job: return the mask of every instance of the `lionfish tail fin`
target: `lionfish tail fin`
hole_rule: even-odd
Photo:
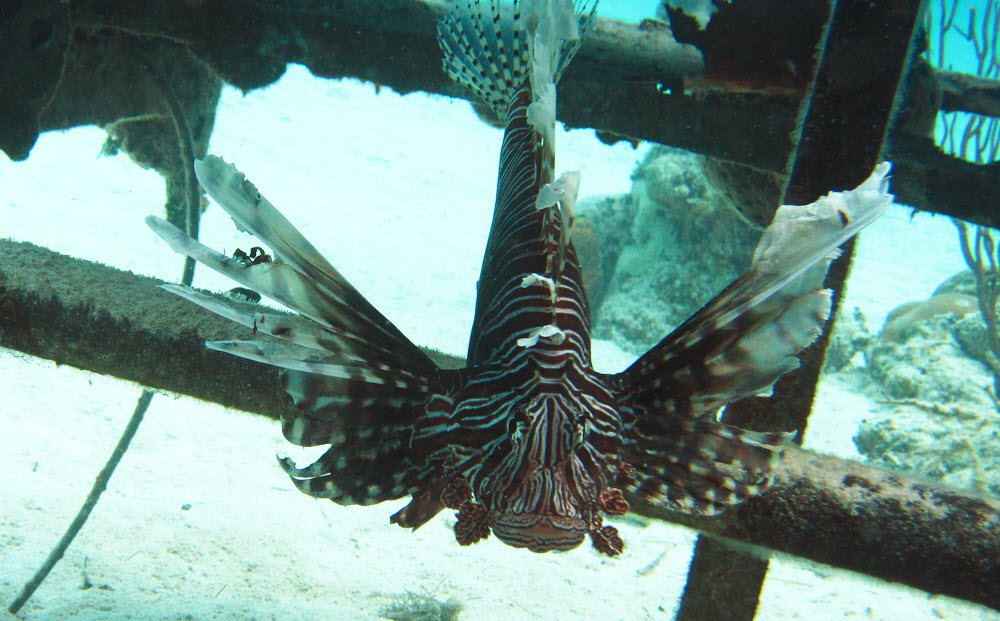
[[[777,378],[799,366],[796,354],[813,342],[821,333],[832,306],[831,291],[821,287],[831,260],[839,254],[839,246],[885,212],[894,199],[887,191],[890,163],[881,163],[866,181],[852,191],[833,192],[806,206],[782,206],[760,240],[751,265],[745,273],[619,376],[623,388],[640,404],[647,407],[666,407],[688,410],[692,416],[715,411],[727,403],[753,394],[768,394]]]
[[[686,424],[679,434],[639,438],[625,454],[637,466],[630,473],[622,475],[624,487],[642,497],[675,510],[706,515],[713,515],[764,491],[772,484],[774,466],[794,434],[756,432],[736,429],[709,419]]]
[[[438,23],[438,39],[443,52],[444,69],[452,79],[468,88],[481,100],[490,106],[501,120],[505,121],[510,103],[528,75],[537,92],[536,102],[542,97],[542,90],[551,90],[554,99],[554,86],[578,49],[591,22],[598,1],[579,0],[530,0],[505,3],[494,0],[490,3],[473,0],[458,0],[455,7]]]

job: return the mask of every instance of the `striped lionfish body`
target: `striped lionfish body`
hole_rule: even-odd
[[[325,454],[306,468],[279,460],[300,491],[343,504],[371,504],[412,495],[412,500],[390,520],[414,530],[446,508],[457,510],[456,539],[465,546],[494,534],[506,544],[538,552],[575,549],[588,535],[599,551],[616,556],[624,546],[615,528],[603,524],[603,516],[627,513],[623,490],[679,510],[713,514],[768,488],[774,463],[791,434],[750,432],[720,424],[717,413],[730,401],[769,391],[776,379],[799,365],[795,355],[817,337],[830,311],[830,292],[821,285],[837,247],[879,216],[893,200],[887,189],[888,164],[882,164],[857,190],[831,194],[808,206],[783,206],[764,233],[748,271],[625,371],[611,376],[595,372],[591,366],[589,310],[570,230],[580,174],[553,175],[556,83],[584,37],[594,12],[587,1],[539,0],[500,4],[461,0],[438,27],[447,72],[491,106],[505,124],[493,222],[483,262],[466,368],[441,370],[356,291],[234,167],[213,156],[196,163],[197,176],[210,195],[244,228],[270,247],[275,260],[260,262],[218,254],[156,217],[146,220],[172,247],[299,312],[299,316],[243,312],[189,288],[167,285],[168,290],[277,340],[209,342],[208,347],[284,368],[283,381],[301,413],[283,422],[284,437],[300,446],[330,445]]]

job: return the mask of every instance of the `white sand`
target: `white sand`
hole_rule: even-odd
[[[366,508],[344,508],[297,493],[272,459],[276,452],[295,455],[273,421],[170,395],[159,395],[88,524],[20,616],[26,619],[373,619],[395,594],[426,593],[463,603],[462,619],[671,619],[683,584],[693,533],[667,524],[619,524],[627,547],[621,559],[606,559],[585,546],[571,553],[538,555],[506,547],[493,539],[466,549],[454,543],[449,511],[414,534],[387,524],[401,502]],[[243,98],[230,89],[223,96],[211,151],[236,162],[265,195],[289,216],[369,299],[417,343],[463,354],[474,308],[474,289],[491,214],[500,132],[479,122],[465,103],[420,95],[401,96],[356,83],[319,80],[294,66],[279,84]],[[3,351],[0,355],[0,438],[0,471],[0,598],[6,608],[72,519],[128,419],[141,387]],[[143,226],[143,215],[162,212],[163,183],[155,173],[139,170],[124,156],[96,159],[105,135],[95,128],[44,135],[26,163],[0,162],[0,234],[168,280],[177,279],[182,263]],[[1000,619],[997,612],[788,558],[773,562],[758,619]],[[895,212],[864,236],[847,305],[861,305],[878,326],[885,312],[904,301],[926,297],[940,281],[963,267],[949,222]],[[559,135],[557,169],[583,169],[584,195],[628,191],[630,173],[642,154],[624,146],[608,148],[584,131]],[[810,445],[843,455],[853,455],[850,437],[871,404],[832,383],[825,386],[807,439]],[[203,241],[229,251],[250,245],[215,206],[203,218]],[[609,343],[594,346],[606,371],[623,367],[629,359]],[[233,285],[200,266],[195,285],[220,289]],[[665,551],[661,564],[637,575]],[[84,570],[94,587],[81,590]]]

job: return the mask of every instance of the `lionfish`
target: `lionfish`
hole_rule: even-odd
[[[495,534],[503,543],[537,552],[573,550],[589,535],[597,551],[614,556],[624,548],[617,530],[602,519],[628,512],[624,491],[677,510],[711,515],[769,488],[773,466],[793,434],[753,432],[721,424],[718,417],[727,402],[769,392],[776,379],[800,365],[795,355],[817,338],[831,310],[831,292],[821,287],[826,272],[840,245],[884,212],[894,197],[887,193],[888,162],[852,192],[832,193],[807,206],[782,206],[761,239],[747,271],[621,374],[599,374],[591,365],[590,314],[577,255],[570,237],[580,173],[554,174],[556,84],[594,20],[590,0],[538,0],[509,3],[460,0],[438,27],[446,72],[490,106],[504,123],[494,215],[477,288],[477,302],[465,368],[441,369],[365,299],[235,167],[212,155],[194,164],[199,182],[242,230],[251,232],[272,251],[230,257],[213,251],[159,218],[147,217],[150,227],[174,249],[295,310],[299,315],[242,311],[188,287],[163,285],[175,294],[274,339],[208,342],[209,348],[283,368],[282,381],[299,412],[281,422],[285,439],[298,446],[330,446],[313,464],[299,468],[288,458],[278,460],[300,491],[344,505],[370,505],[411,495],[410,503],[390,517],[392,523],[415,530],[446,508],[457,511],[453,532],[463,546]]]

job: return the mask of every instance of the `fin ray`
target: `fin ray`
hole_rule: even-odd
[[[760,240],[749,270],[616,378],[639,406],[658,407],[668,403],[694,417],[718,409],[727,402],[769,390],[779,376],[798,367],[797,353],[816,340],[831,310],[830,292],[821,286],[830,262],[839,253],[838,246],[880,216],[894,200],[887,190],[890,165],[882,162],[865,182],[852,191],[831,193],[808,206],[782,206]]]
[[[220,273],[275,300],[307,317],[326,329],[324,337],[342,351],[353,351],[360,357],[395,361],[404,366],[416,366],[428,372],[436,369],[436,365],[371,304],[341,275],[316,250],[245,178],[235,167],[213,155],[196,164],[200,180],[240,226],[252,232],[273,250],[276,258],[272,261],[253,264],[220,253],[191,238],[178,228],[155,216],[147,216],[146,223],[175,251],[193,258]],[[208,309],[233,319],[216,304],[209,303]],[[309,338],[300,321],[297,325],[303,339]],[[185,297],[183,290],[170,290]]]
[[[711,420],[689,421],[674,420],[676,427],[668,434],[646,436],[636,435],[626,446],[624,456],[636,469],[623,477],[627,489],[650,501],[672,509],[714,516],[729,507],[766,490],[772,482],[772,470],[793,434],[752,432],[735,428]]]

